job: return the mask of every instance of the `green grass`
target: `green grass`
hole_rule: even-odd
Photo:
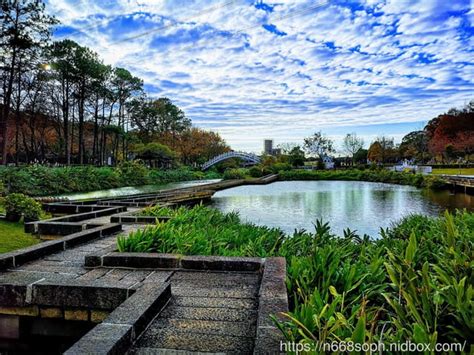
[[[26,247],[39,243],[40,241],[39,239],[31,235],[24,232],[24,227],[22,223],[13,223],[2,220],[0,220],[0,253],[4,253]]]
[[[449,175],[474,175],[474,168],[463,168],[459,169],[455,168],[451,168],[447,169],[433,169],[433,171],[432,173],[436,175],[444,174]]]
[[[118,250],[135,252],[152,251],[190,255],[261,256],[284,256],[287,261],[287,286],[291,310],[286,316],[286,321],[276,323],[288,341],[301,342],[333,341],[376,342],[381,341],[389,343],[410,341],[420,343],[467,343],[466,352],[474,342],[474,213],[459,212],[438,218],[413,215],[380,232],[380,238],[373,240],[366,236],[360,236],[346,229],[343,236],[332,235],[328,224],[317,221],[313,232],[299,231],[288,237],[279,230],[241,222],[236,214],[224,214],[214,209],[198,206],[191,209],[181,208],[174,210],[156,207],[149,209],[144,213],[157,216],[170,215],[172,220],[118,238]]]

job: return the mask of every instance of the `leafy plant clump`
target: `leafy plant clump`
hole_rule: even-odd
[[[435,218],[414,215],[404,219],[385,230],[381,230],[380,239],[371,239],[346,229],[343,236],[333,236],[328,225],[318,221],[313,232],[299,231],[288,237],[279,230],[241,222],[235,213],[226,214],[200,205],[191,209],[181,208],[175,210],[157,207],[147,209],[144,214],[173,217],[170,221],[118,238],[118,246],[121,251],[150,251],[195,255],[254,256],[262,257],[283,256],[287,261],[287,286],[291,311],[286,315],[287,321],[276,323],[289,341],[310,342],[352,341],[362,343],[392,343],[409,341],[426,344],[445,343],[466,343],[466,352],[474,341],[474,263],[473,259],[474,229],[474,214],[461,211]]]
[[[34,221],[40,219],[41,214],[43,213],[42,208],[40,203],[31,198],[19,193],[14,193],[6,196],[4,200],[6,215],[7,220],[14,222],[18,222],[23,215],[26,220]]]
[[[236,213],[224,214],[216,210],[201,206],[190,209],[182,207],[175,210],[168,208],[157,207],[146,209],[142,214],[156,216],[170,216],[174,217],[167,223],[162,223],[131,233],[129,237],[118,237],[118,246],[120,251],[141,252],[160,252],[164,253],[170,251],[177,253],[191,255],[222,255],[237,256],[241,255],[256,256],[265,256],[283,241],[285,235],[279,229],[260,227],[250,224],[242,224]]]

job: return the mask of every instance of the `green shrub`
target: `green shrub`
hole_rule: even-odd
[[[292,168],[291,164],[285,163],[274,163],[270,168],[271,172],[274,173],[279,173],[282,171],[287,171],[292,170]]]
[[[249,175],[254,178],[258,178],[263,176],[262,169],[256,166],[254,166],[249,169]]]
[[[5,201],[4,201],[7,218],[13,221],[18,221],[22,215],[29,220],[39,220],[42,213],[42,208],[40,203],[31,198],[19,193],[14,193],[6,196]]]
[[[0,169],[0,179],[4,184],[6,190],[11,193],[23,193],[33,196],[53,195],[76,192],[82,192],[114,188],[124,186],[130,186],[148,184],[162,184],[170,182],[183,181],[207,178],[217,178],[221,177],[215,172],[203,172],[182,168],[171,170],[148,169],[139,161],[121,163],[117,168],[85,166],[77,167],[48,167],[36,165],[21,167],[10,167]]]
[[[424,177],[423,186],[433,189],[441,189],[446,188],[447,184],[441,177],[434,175],[429,175]]]
[[[119,164],[116,169],[117,169],[122,185],[127,184],[131,186],[138,185],[145,185],[149,183],[148,174],[148,170],[142,161],[138,160],[132,161],[126,161]]]
[[[203,178],[206,179],[218,179],[222,178],[222,175],[216,170],[210,170],[205,172]]]
[[[223,177],[223,178],[227,180],[234,179],[244,179],[248,177],[249,175],[249,170],[247,169],[240,168],[236,169],[228,169],[224,172]]]
[[[439,177],[427,175],[391,171],[375,167],[370,169],[362,170],[357,169],[339,170],[298,170],[280,171],[280,180],[339,180],[380,182],[407,185],[419,187],[440,188],[446,185]]]

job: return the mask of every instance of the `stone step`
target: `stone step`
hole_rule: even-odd
[[[185,307],[194,307],[217,308],[222,308],[242,310],[256,310],[258,306],[258,302],[254,299],[232,299],[216,298],[196,297],[178,296],[174,296],[170,304],[171,305]]]
[[[236,288],[238,287],[230,288],[221,287],[219,288],[213,288],[211,287],[205,288],[186,286],[174,286],[172,280],[172,289],[173,295],[180,296],[200,297],[213,298],[235,298],[239,299],[244,298],[255,298],[258,294],[258,288]]]
[[[160,314],[160,318],[184,319],[193,320],[223,321],[232,322],[256,322],[257,312],[253,310],[243,310],[223,308],[192,307],[182,307],[174,305],[170,305]]]
[[[154,331],[147,331],[139,340],[131,353],[140,354],[155,353],[160,351],[165,354],[172,354],[174,350],[180,350],[196,352],[205,352],[233,354],[251,354],[254,346],[254,340],[251,338],[234,336],[216,335],[183,331],[174,329],[158,330]]]
[[[163,330],[167,330],[179,332],[189,332],[206,334],[230,336],[248,337],[255,338],[256,328],[254,322],[242,321],[244,322],[213,321],[200,320],[163,318],[159,318],[150,325],[149,332],[157,332]]]

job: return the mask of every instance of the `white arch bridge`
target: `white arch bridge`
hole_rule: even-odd
[[[217,156],[211,159],[205,163],[201,166],[202,170],[205,170],[218,163],[228,159],[234,158],[238,158],[244,160],[246,163],[251,164],[256,164],[260,163],[260,157],[254,154],[250,153],[235,151],[230,151],[232,152],[227,152]]]

